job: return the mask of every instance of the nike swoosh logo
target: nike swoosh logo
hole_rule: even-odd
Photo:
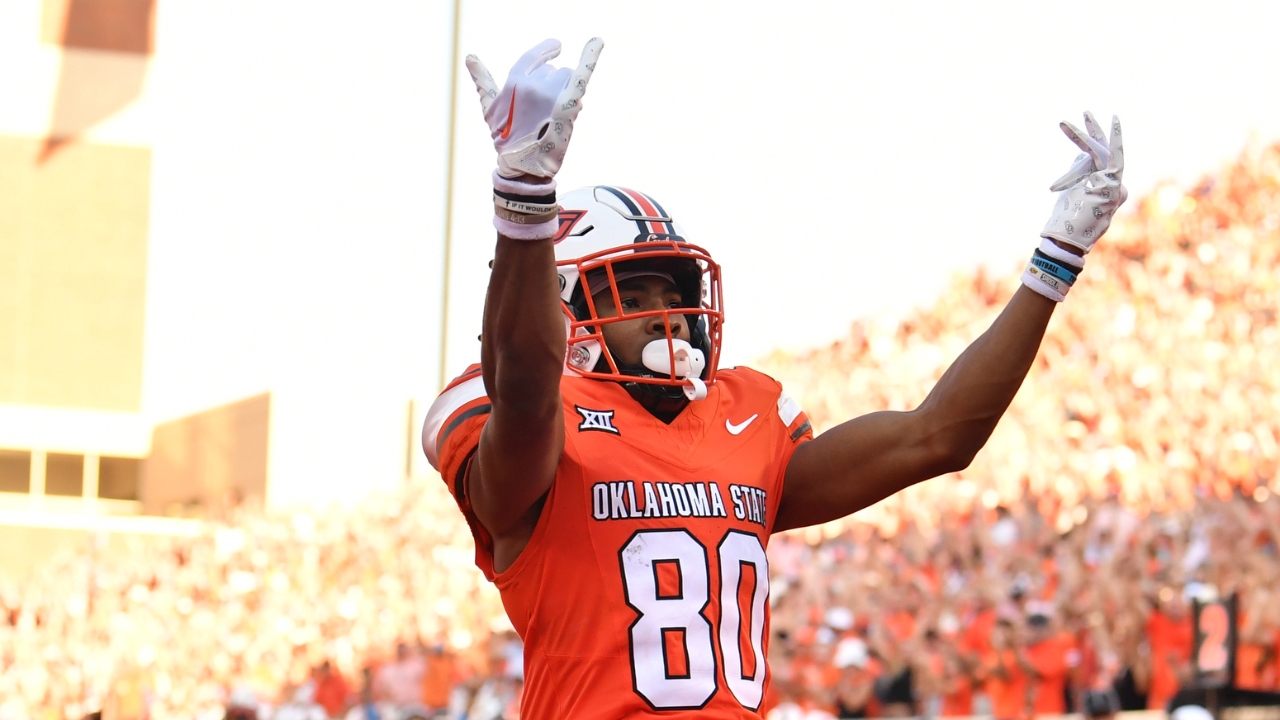
[[[753,415],[741,423],[736,425],[727,419],[726,420],[726,429],[733,435],[738,435],[746,429],[758,416],[758,414],[753,414]]]
[[[501,139],[508,139],[511,132],[514,118],[516,97],[516,88],[512,87],[511,99],[509,107],[509,113],[507,121],[500,134]]]

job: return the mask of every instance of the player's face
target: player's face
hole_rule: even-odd
[[[634,313],[682,307],[682,297],[675,285],[665,278],[656,276],[640,276],[620,281],[618,285],[620,309],[615,303],[611,292],[606,288],[593,296],[598,316],[602,318],[621,317]],[[610,351],[618,362],[630,364],[640,364],[643,349],[650,341],[667,337],[663,319],[659,316],[650,316],[628,321],[602,324],[601,328]],[[672,338],[687,340],[691,338],[688,323],[684,315],[671,315],[670,320]]]

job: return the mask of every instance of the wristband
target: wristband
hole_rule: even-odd
[[[1022,283],[1035,292],[1056,302],[1062,302],[1082,271],[1086,259],[1061,248],[1049,238],[1042,237],[1040,247],[1033,251],[1033,255],[1021,277]]]
[[[1055,302],[1061,302],[1065,299],[1066,293],[1069,289],[1068,285],[1036,267],[1034,264],[1029,263],[1021,277],[1022,283],[1033,291]]]
[[[1063,263],[1056,261],[1037,249],[1033,254],[1031,264],[1040,270],[1046,272],[1055,278],[1066,283],[1068,287],[1073,286],[1078,277],[1078,270]]]
[[[541,213],[536,215],[510,210],[500,207],[495,207],[495,218],[502,219],[520,225],[537,225],[556,220],[558,216],[558,212],[554,211]]]
[[[1077,274],[1081,272],[1085,264],[1085,257],[1076,255],[1062,248],[1051,239],[1043,236],[1038,250],[1052,259],[1058,261],[1059,264],[1067,266]]]
[[[559,220],[558,215],[552,214],[549,220],[542,221],[534,223],[513,221],[495,214],[493,221],[494,226],[502,236],[517,240],[540,240],[552,238],[559,229]],[[521,216],[526,220],[531,216]]]
[[[495,170],[492,175],[494,189],[495,215],[493,221],[494,226],[502,236],[517,240],[540,240],[550,238],[559,230],[558,207],[555,201],[556,181],[552,180],[548,183],[531,183],[504,177]]]
[[[555,194],[536,196],[519,195],[495,190],[494,195],[495,208],[530,215],[539,215],[558,211]]]
[[[495,191],[523,196],[539,197],[555,193],[557,185],[554,179],[547,183],[531,183],[502,176],[495,170],[492,174],[493,184]]]
[[[1055,302],[1066,301],[1066,296],[1079,276],[1074,273],[1074,269],[1048,257],[1044,252],[1037,251],[1032,257],[1020,280],[1031,290]]]

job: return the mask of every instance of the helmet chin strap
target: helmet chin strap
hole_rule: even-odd
[[[642,352],[641,360],[643,366],[654,372],[690,383],[682,388],[688,400],[699,400],[707,397],[707,387],[700,377],[707,363],[702,351],[693,347],[684,339],[672,339],[669,346],[667,339],[657,339],[647,343]],[[673,358],[675,363],[674,369],[671,365]]]

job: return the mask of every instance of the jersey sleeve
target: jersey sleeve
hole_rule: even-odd
[[[429,463],[443,475],[447,459],[444,452],[446,445],[460,428],[470,420],[480,418],[481,426],[491,407],[484,387],[480,366],[475,364],[467,368],[466,372],[451,382],[433,403],[428,411],[422,433],[422,444]]]
[[[777,440],[778,446],[779,462],[775,484],[779,503],[783,492],[785,473],[795,449],[805,442],[813,439],[814,435],[810,420],[799,404],[785,391],[779,382],[776,406],[783,430]],[[772,511],[776,513],[776,504]],[[777,514],[771,514],[771,519]]]
[[[443,391],[428,411],[422,434],[423,449],[430,463],[439,473],[471,529],[476,549],[476,564],[490,580],[494,579],[492,538],[476,517],[471,507],[467,490],[467,476],[485,423],[491,411],[491,404],[485,390],[479,365],[472,365]]]
[[[783,390],[779,384],[780,393],[777,402],[777,408],[778,414],[786,430],[789,440],[793,447],[813,438],[812,426],[807,415],[793,398]]]

